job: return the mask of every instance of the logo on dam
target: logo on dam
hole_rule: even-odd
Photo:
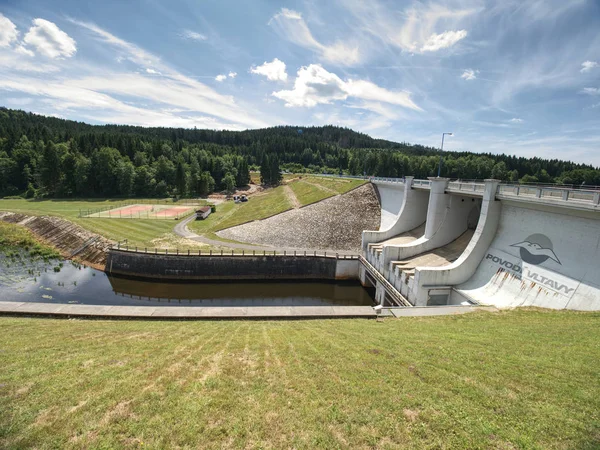
[[[523,241],[510,246],[514,247],[518,247],[520,252],[520,256],[523,261],[535,265],[541,264],[547,260],[550,259],[562,265],[556,254],[554,253],[552,241],[546,236],[542,234],[532,234]]]

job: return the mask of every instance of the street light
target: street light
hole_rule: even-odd
[[[453,133],[451,132],[444,132],[443,134],[442,132],[441,151],[438,169],[438,173],[437,177],[439,178],[441,173],[442,159],[443,150],[444,140],[445,135],[452,136],[453,136]]]

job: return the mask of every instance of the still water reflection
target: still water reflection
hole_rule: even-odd
[[[103,272],[66,261],[45,263],[41,261],[34,262],[23,259],[8,259],[0,256],[0,301],[66,303],[93,305],[178,306],[301,306],[336,305],[373,305],[373,291],[365,289],[357,282],[253,282],[183,283],[152,282],[108,276]]]

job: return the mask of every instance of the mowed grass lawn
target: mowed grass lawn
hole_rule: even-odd
[[[297,179],[289,182],[289,186],[293,191],[302,206],[314,203],[338,194],[343,194],[367,182],[364,180],[337,178],[331,178],[303,175],[301,179]]]
[[[165,322],[0,318],[0,448],[368,448],[597,449],[600,442],[600,314],[528,310],[493,313],[476,313],[459,316],[371,320],[249,321]]]
[[[116,241],[127,239],[130,246],[154,248],[156,240],[162,238],[166,235],[170,235],[177,221],[173,220],[131,219],[87,218],[79,218],[80,211],[95,210],[102,208],[118,207],[126,202],[159,202],[155,199],[134,199],[126,200],[122,199],[110,200],[63,200],[58,199],[41,201],[29,200],[0,200],[0,211],[9,211],[33,215],[51,215],[67,219],[95,233]]]
[[[228,212],[214,229],[216,231],[242,224],[250,221],[263,219],[288,210],[293,207],[285,192],[282,185],[278,187],[268,190],[261,194],[249,197],[249,201],[245,203],[239,203],[227,202],[234,205]],[[223,207],[223,205],[218,205],[217,210]]]
[[[365,180],[357,179],[326,177],[313,176],[308,178],[305,180],[310,182],[335,191],[340,194],[343,194],[364,184],[368,182]]]
[[[314,184],[309,184],[302,180],[295,180],[289,184],[300,204],[303,206],[314,203],[335,195],[333,192],[319,188]]]

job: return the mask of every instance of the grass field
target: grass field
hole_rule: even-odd
[[[176,220],[124,219],[115,220],[93,217],[79,218],[81,210],[85,214],[91,211],[106,210],[119,207],[126,203],[151,203],[157,201],[140,199],[131,200],[123,199],[108,200],[104,199],[82,200],[6,200],[0,199],[0,211],[10,211],[33,215],[52,215],[68,219],[95,233],[116,241],[127,239],[130,246],[145,247],[149,248],[170,246],[185,249],[189,247],[195,248],[199,245],[182,239],[177,239],[172,231]],[[217,206],[217,213],[213,214],[205,221],[195,222],[189,225],[197,234],[203,234],[214,239],[221,239],[214,232],[251,221],[263,219],[291,209],[292,205],[282,186],[267,191],[263,194],[251,197],[249,202],[241,204],[227,202]],[[334,179],[303,175],[303,180],[294,180],[289,183],[299,201],[303,206],[339,193],[343,193],[364,183],[364,180]],[[287,179],[297,178],[297,175],[286,174]]]
[[[366,183],[367,180],[357,179],[334,178],[313,176],[308,178],[305,180],[310,182],[335,191],[340,194],[342,194],[351,190]]]
[[[234,226],[251,221],[265,218],[283,212],[292,208],[292,206],[284,191],[282,185],[265,193],[260,195],[252,196],[247,203],[234,204],[233,213],[225,217],[218,225],[215,230],[216,231]]]
[[[298,199],[301,205],[304,206],[317,202],[335,195],[345,193],[365,183],[364,180],[329,178],[303,175],[301,179],[297,179],[289,182],[289,185]]]
[[[115,206],[123,203],[123,199],[116,200],[48,200],[42,201],[20,200],[0,200],[0,211],[10,211],[33,215],[52,215],[67,219],[95,233],[116,241],[128,239],[130,246],[149,247],[155,247],[154,242],[162,237],[167,233],[171,233],[176,221],[125,219],[116,220],[101,218],[78,218],[80,210],[97,209],[103,207]]]
[[[163,322],[0,318],[0,447],[7,448],[386,448],[592,449],[600,447],[600,314],[521,310],[517,311],[428,318],[389,319],[382,323],[364,320]]]
[[[321,189],[312,184],[307,183],[301,180],[296,180],[288,184],[302,206],[317,202],[332,196],[336,194],[327,190]]]

